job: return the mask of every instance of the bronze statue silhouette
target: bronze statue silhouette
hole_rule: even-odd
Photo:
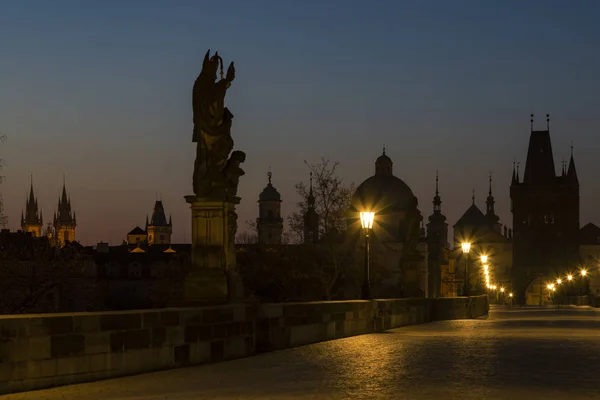
[[[209,49],[204,58],[202,69],[194,84],[192,95],[193,119],[194,124],[193,137],[193,142],[197,143],[197,149],[193,177],[193,189],[196,196],[221,196],[237,192],[237,183],[239,179],[231,179],[231,171],[225,171],[229,154],[233,150],[234,143],[230,133],[233,115],[225,105],[225,98],[226,92],[235,78],[235,70],[233,61],[229,66],[226,75],[223,74],[223,61],[217,51],[211,58]],[[220,66],[220,80],[216,82],[216,76]],[[240,154],[236,154],[236,159],[241,160]],[[235,181],[235,188],[230,187]]]

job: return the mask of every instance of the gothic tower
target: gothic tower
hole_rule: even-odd
[[[519,303],[525,303],[527,287],[539,275],[550,278],[571,268],[575,268],[578,261],[579,209],[579,184],[572,152],[566,175],[556,176],[549,130],[549,115],[547,115],[547,129],[542,131],[533,131],[533,113],[531,119],[531,132],[525,169],[522,182],[517,171],[513,171],[513,177],[510,189],[511,209],[513,216],[513,265],[512,272],[513,286]]]
[[[259,196],[258,205],[259,203],[259,216],[257,219],[257,225],[258,241],[260,244],[273,245],[278,245],[282,243],[283,224],[283,220],[281,216],[281,197],[279,193],[272,184],[272,173],[268,172],[268,183]]]
[[[57,243],[60,247],[63,247],[67,241],[71,242],[75,241],[76,216],[74,212],[72,212],[70,199],[67,195],[65,182],[63,180],[63,185],[62,194],[58,202],[58,208],[54,215],[54,232]]]
[[[441,213],[441,198],[439,195],[439,177],[436,172],[436,186],[435,195],[433,198],[433,213],[429,216],[427,226],[427,244],[428,250],[429,280],[430,296],[435,297],[439,296],[441,285],[441,266],[444,261],[444,256],[443,249],[449,247],[448,240],[448,225],[446,221],[446,217]]]
[[[488,196],[486,200],[486,212],[485,216],[491,230],[499,234],[502,234],[502,224],[499,223],[499,217],[495,213],[495,201],[492,192],[492,175],[490,172],[489,177],[489,189]]]
[[[148,222],[148,218],[146,216],[146,229],[148,245],[159,244],[171,244],[172,226],[172,221],[170,216],[168,223],[167,221],[164,207],[161,200],[156,200],[150,222]]]
[[[313,243],[317,243],[319,239],[319,216],[316,211],[315,206],[315,197],[313,193],[312,176],[312,171],[310,174],[310,181],[309,194],[307,200],[307,209],[304,216],[304,243],[307,244]]]
[[[40,237],[42,235],[43,221],[42,213],[39,209],[37,199],[35,198],[32,179],[31,178],[31,183],[29,197],[26,202],[25,213],[24,215],[22,211],[21,220],[21,228],[23,232],[31,232],[32,236],[36,237]]]

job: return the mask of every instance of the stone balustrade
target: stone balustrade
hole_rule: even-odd
[[[470,298],[402,299],[246,305],[228,305],[212,307],[87,313],[0,316],[0,394],[117,377],[151,371],[219,361],[248,356],[261,352],[303,345],[321,341],[386,330],[406,325],[419,324],[441,319],[475,318],[488,312],[487,296]]]

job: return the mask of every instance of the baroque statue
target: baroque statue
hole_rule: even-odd
[[[233,61],[229,66],[225,75],[223,69],[223,61],[216,51],[211,58],[209,49],[204,57],[202,69],[194,84],[192,96],[193,118],[193,142],[197,143],[196,156],[193,175],[193,189],[196,196],[224,199],[231,199],[236,196],[239,178],[244,172],[240,167],[241,163],[245,161],[245,154],[240,151],[235,151],[228,157],[234,146],[234,142],[231,136],[231,128],[233,115],[225,105],[225,94],[235,77],[235,70]],[[216,80],[218,71],[221,79]]]

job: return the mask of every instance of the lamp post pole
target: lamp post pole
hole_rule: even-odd
[[[369,211],[359,212],[362,227],[365,233],[365,249],[364,272],[364,280],[361,292],[361,297],[363,300],[367,300],[371,299],[370,280],[370,242],[371,232],[373,225],[374,218],[375,214]]]
[[[467,242],[464,242],[460,244],[465,258],[464,277],[463,295],[468,297],[469,295],[470,288],[468,271],[468,255],[471,247],[471,243]]]
[[[370,228],[366,227],[365,230],[365,249],[364,272],[364,280],[362,288],[362,300],[368,300],[371,298],[370,289],[370,236],[371,238],[370,232]]]

